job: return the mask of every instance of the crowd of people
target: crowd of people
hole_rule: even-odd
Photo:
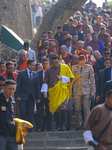
[[[48,12],[52,7],[54,4],[55,6],[56,1],[54,0],[51,1],[53,2],[48,1],[46,5],[46,2],[45,4],[43,0],[39,1],[41,0],[31,0],[31,6],[32,14],[33,22],[33,26],[38,29],[38,28],[42,22],[43,19]]]
[[[90,2],[80,8],[80,10],[75,13],[75,15],[71,16],[63,26],[57,26],[57,32],[54,36],[52,31],[47,32],[43,31],[41,39],[37,44],[36,52],[30,49],[28,41],[24,42],[23,49],[18,52],[17,61],[16,59],[6,62],[0,62],[0,90],[2,97],[4,92],[4,87],[8,84],[16,85],[14,84],[17,83],[16,92],[14,88],[13,93],[9,93],[15,98],[16,106],[16,117],[26,120],[36,126],[35,131],[37,132],[41,132],[45,131],[50,132],[52,131],[52,118],[53,116],[56,124],[56,131],[71,131],[71,123],[73,114],[75,114],[76,132],[85,128],[81,126],[81,122],[86,123],[85,130],[92,130],[92,127],[100,121],[99,117],[103,115],[102,111],[104,110],[108,114],[107,110],[103,107],[97,107],[101,104],[105,104],[108,109],[112,112],[112,106],[109,102],[112,92],[108,90],[112,89],[112,12],[109,5],[108,7],[106,3],[103,3],[102,8],[100,7],[97,8],[97,5],[90,0]],[[91,132],[88,132],[83,134],[86,136],[86,142],[89,142],[88,137],[92,140],[94,139],[90,136]],[[109,136],[106,140],[108,144],[108,140],[111,148],[112,144],[110,143],[111,135],[110,133]],[[4,107],[1,106],[2,111],[6,111],[7,105],[8,104],[4,104]],[[30,132],[34,132],[33,127],[27,130]],[[1,128],[4,128],[2,124],[0,127],[0,135],[2,132]],[[40,8],[39,3],[32,1],[33,6],[35,2]],[[38,15],[36,17],[37,21],[40,26]],[[96,134],[96,131],[94,130],[95,134],[99,136],[99,132]],[[93,110],[91,116],[90,114],[90,110]],[[0,119],[0,125],[3,120]],[[39,14],[41,9],[38,8]],[[10,120],[5,120],[6,123]],[[93,122],[90,122],[92,118]],[[6,132],[6,135],[10,134]],[[102,125],[102,127],[106,125]],[[9,83],[6,82],[10,81]]]

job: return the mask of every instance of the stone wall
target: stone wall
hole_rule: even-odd
[[[31,9],[30,0],[0,0],[0,24],[2,24],[10,28],[11,29],[19,36],[24,40],[25,39],[29,39],[30,41],[33,37],[33,27],[32,20]]]
[[[19,53],[15,50],[8,47],[0,42],[0,61],[6,61],[4,62],[11,61],[13,59],[17,59],[17,53]]]

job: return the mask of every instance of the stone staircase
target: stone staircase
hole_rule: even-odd
[[[56,129],[54,119],[53,117],[53,127],[52,125],[53,129],[52,132],[39,132],[27,133],[26,137],[25,138],[24,150],[87,150],[87,147],[84,141],[83,135],[81,134],[83,134],[83,130],[81,131],[75,131],[75,118],[73,115],[72,119],[72,123],[71,127],[72,131],[70,132],[66,131],[62,132],[56,132],[55,129]],[[83,128],[83,123],[82,126]]]

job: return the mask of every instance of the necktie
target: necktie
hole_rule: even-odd
[[[82,68],[81,66],[80,73],[82,72]]]
[[[30,83],[31,81],[31,73],[33,72],[29,71],[30,75]]]

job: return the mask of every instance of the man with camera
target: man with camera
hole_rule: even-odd
[[[99,105],[94,108],[87,119],[85,123],[85,127],[84,128],[85,132],[83,134],[85,141],[89,147],[89,149],[102,150],[111,150],[112,148],[112,89],[108,91],[107,91],[106,95],[106,99],[104,104]]]

